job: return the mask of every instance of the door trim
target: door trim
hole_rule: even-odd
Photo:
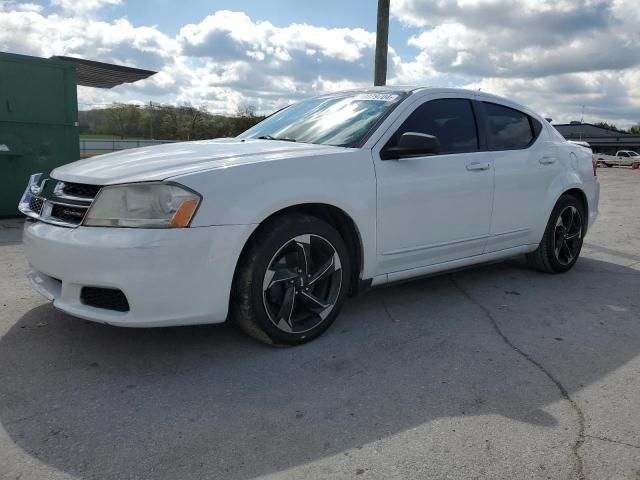
[[[490,236],[496,237],[514,234],[521,233],[527,233],[531,231],[532,229],[528,227],[521,227],[523,228],[519,228],[512,230],[494,233]]]
[[[455,240],[447,242],[443,242],[418,246],[383,252],[380,254],[384,256],[407,253],[419,251],[459,244],[469,242],[486,239],[490,237],[490,233],[485,235],[478,236]]]
[[[412,280],[433,275],[444,273],[458,269],[479,266],[485,263],[501,260],[532,251],[538,246],[536,245],[529,244],[508,248],[467,257],[461,259],[443,262],[426,266],[395,271],[375,276],[372,281],[372,286],[376,286],[401,281]]]

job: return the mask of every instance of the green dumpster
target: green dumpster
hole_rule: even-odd
[[[79,143],[76,78],[75,66],[66,62],[0,52],[0,217],[18,215],[17,205],[31,173],[41,172],[47,174],[56,167],[79,159]]]

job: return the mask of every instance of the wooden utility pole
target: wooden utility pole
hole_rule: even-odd
[[[149,103],[149,119],[150,135],[150,139],[154,140],[153,139],[153,103],[151,100]]]
[[[386,85],[387,66],[388,38],[389,22],[389,14],[390,0],[378,0],[376,40],[375,63],[374,86],[382,86]]]

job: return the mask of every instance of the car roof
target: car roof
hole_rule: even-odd
[[[357,88],[334,92],[335,94],[355,92],[395,93],[402,92],[409,94],[462,94],[470,97],[473,96],[480,100],[496,103],[522,111],[537,118],[539,120],[543,118],[538,113],[527,107],[513,100],[493,94],[477,90],[473,90],[461,88],[409,85],[386,85],[381,86]]]
[[[427,93],[432,93],[436,94],[443,93],[457,93],[472,96],[479,96],[483,99],[488,100],[492,100],[519,108],[528,110],[526,106],[520,104],[510,99],[478,90],[473,90],[461,88],[411,85],[386,85],[373,87],[356,88],[343,91],[342,93],[353,92],[374,92],[383,93],[388,92]]]
[[[406,85],[387,85],[383,86],[376,86],[356,88],[344,90],[344,92],[358,91],[386,92],[410,92],[425,91],[427,90],[435,92],[440,91],[456,91],[468,93],[477,93],[476,91],[458,88],[450,88],[430,86]]]

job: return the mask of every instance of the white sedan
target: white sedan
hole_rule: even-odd
[[[567,142],[543,118],[522,105],[488,94],[457,89],[388,87],[335,93],[312,98],[283,109],[236,138],[170,144],[115,153],[78,161],[58,168],[47,177],[33,175],[19,207],[26,216],[24,242],[32,285],[62,311],[78,317],[118,326],[145,327],[224,322],[229,317],[256,339],[273,344],[299,344],[317,337],[333,323],[346,297],[370,287],[523,254],[536,269],[552,273],[567,272],[577,261],[585,234],[597,217],[599,185],[588,149]]]

